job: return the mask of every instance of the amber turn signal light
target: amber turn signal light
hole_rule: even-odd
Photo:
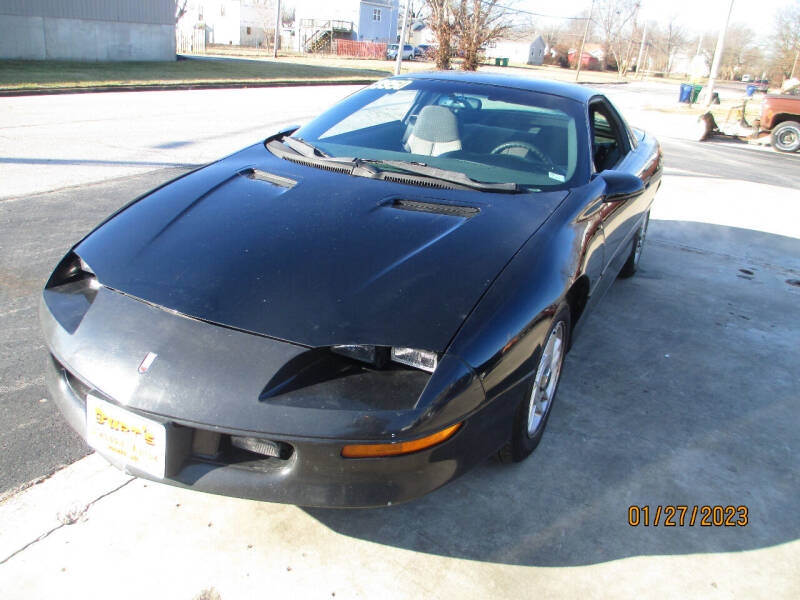
[[[456,433],[463,423],[458,423],[426,437],[412,441],[384,444],[375,444],[349,445],[342,448],[342,456],[348,458],[360,458],[389,456],[412,453],[438,444],[446,440]]]

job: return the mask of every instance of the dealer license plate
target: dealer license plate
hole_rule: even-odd
[[[166,451],[166,429],[163,424],[136,414],[89,394],[87,398],[87,440],[89,445],[102,453],[115,457],[126,466],[130,466],[156,477],[163,478],[165,473]]]

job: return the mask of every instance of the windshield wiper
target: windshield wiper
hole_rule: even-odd
[[[513,182],[493,183],[482,182],[474,179],[461,172],[433,167],[423,163],[409,161],[366,159],[353,159],[356,164],[365,163],[376,166],[385,165],[399,170],[406,173],[427,177],[457,184],[477,190],[499,192],[520,192],[519,184]]]
[[[329,155],[317,147],[301,138],[295,138],[287,136],[280,141],[285,145],[289,146],[293,150],[304,156],[314,158],[318,157],[329,158]]]
[[[354,157],[333,157],[300,138],[285,137],[282,141],[274,140],[267,143],[267,147],[279,157],[291,159],[291,154],[295,153],[301,155],[303,159],[320,165],[333,164],[351,167],[349,174],[368,178],[381,179],[387,173],[397,172],[420,176],[453,184],[464,188],[490,192],[513,193],[522,191],[519,185],[513,182],[505,183],[487,183],[475,180],[460,172],[432,167],[424,163],[408,161],[369,159],[365,159]],[[392,169],[380,169],[382,165]],[[287,153],[286,146],[291,150]]]

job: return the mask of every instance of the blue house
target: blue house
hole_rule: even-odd
[[[345,39],[386,43],[396,42],[398,33],[397,26],[400,0],[304,0],[296,5],[295,14],[296,33],[295,37],[297,50],[310,52],[325,49],[333,39]]]

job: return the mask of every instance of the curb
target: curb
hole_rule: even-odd
[[[612,81],[606,82],[594,81],[596,82],[590,81],[580,81],[578,82],[574,82],[578,85],[627,85],[632,82],[626,81]]]
[[[243,81],[197,83],[161,84],[145,85],[144,84],[97,86],[12,89],[0,89],[0,97],[30,96],[91,93],[122,92],[201,90],[206,89],[232,89],[311,86],[350,85],[368,85],[380,79],[365,79],[310,80],[282,80],[261,82],[255,81]]]

